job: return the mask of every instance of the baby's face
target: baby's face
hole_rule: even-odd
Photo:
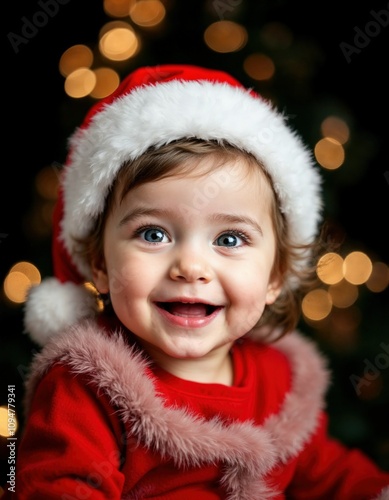
[[[200,175],[209,160],[204,161],[193,168],[194,176],[166,178],[132,188],[121,203],[116,202],[107,219],[104,235],[104,263],[94,269],[95,284],[101,293],[109,293],[114,310],[123,324],[137,336],[151,354],[158,353],[158,357],[181,359],[225,356],[233,342],[251,330],[261,316],[266,304],[274,302],[279,292],[278,284],[270,279],[275,253],[275,238],[270,213],[272,190],[262,173],[241,163],[228,163],[206,175]]]

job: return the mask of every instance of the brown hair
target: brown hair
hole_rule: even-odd
[[[313,253],[318,244],[296,246],[291,243],[286,219],[279,208],[279,203],[270,178],[258,159],[251,154],[222,141],[207,141],[189,138],[178,140],[159,147],[152,147],[136,159],[123,164],[107,196],[104,211],[98,216],[93,230],[90,235],[83,240],[78,241],[81,252],[88,260],[103,258],[103,234],[106,219],[112,208],[117,190],[121,202],[129,191],[137,186],[164,178],[175,176],[184,176],[188,173],[192,174],[194,163],[199,162],[206,156],[214,159],[210,167],[213,171],[227,161],[236,160],[242,160],[250,168],[260,168],[272,188],[273,198],[271,205],[271,217],[275,233],[276,247],[276,254],[272,272],[281,279],[283,285],[281,293],[274,304],[266,306],[265,310],[255,328],[265,327],[270,331],[277,328],[278,338],[295,328],[301,316],[301,299],[304,293],[313,286],[316,280],[315,265],[307,266],[303,269],[299,263],[307,251]],[[298,288],[291,288],[291,280],[300,283]]]

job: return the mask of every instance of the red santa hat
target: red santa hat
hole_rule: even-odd
[[[128,75],[114,93],[93,106],[82,124],[69,139],[69,154],[62,175],[58,199],[54,214],[53,237],[53,251],[54,277],[44,279],[39,286],[31,288],[25,306],[25,328],[35,342],[44,345],[48,338],[81,319],[96,314],[95,297],[83,284],[92,279],[90,265],[76,252],[74,238],[85,237],[92,229],[97,216],[102,212],[108,191],[124,162],[138,157],[151,146],[160,146],[181,138],[224,140],[251,153],[262,162],[271,178],[280,203],[280,209],[286,215],[292,240],[299,244],[311,242],[316,235],[321,217],[321,180],[311,154],[298,135],[288,125],[284,116],[270,103],[225,72],[195,66],[174,64],[140,68]]]

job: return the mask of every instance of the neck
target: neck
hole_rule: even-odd
[[[177,377],[185,380],[202,383],[217,383],[229,386],[233,386],[233,367],[232,358],[230,352],[231,344],[220,347],[216,356],[214,352],[210,353],[202,358],[186,359],[169,358],[145,346],[145,349],[157,365],[164,370]]]

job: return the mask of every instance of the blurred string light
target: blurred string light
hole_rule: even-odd
[[[328,292],[331,297],[332,302],[333,306],[340,308],[346,308],[351,306],[357,301],[359,293],[358,287],[350,283],[346,280],[343,280],[338,283],[328,286]]]
[[[331,332],[335,339],[333,343],[338,345],[341,344],[346,347],[354,346],[357,341],[357,329],[361,319],[361,311],[357,306],[353,305],[346,308],[334,308],[329,316],[330,324],[330,330],[326,332],[326,336],[330,336]]]
[[[321,126],[321,132],[324,137],[331,138],[335,140],[340,144],[345,144],[349,140],[350,136],[350,132],[349,127],[346,122],[342,119],[338,117],[330,115],[322,121]]]
[[[331,170],[337,169],[343,165],[345,158],[345,154],[344,149],[341,143],[331,137],[326,137],[319,140],[316,144],[314,148],[314,153],[317,161],[320,165],[326,169]]]
[[[293,41],[293,34],[287,26],[282,23],[275,22],[265,24],[260,32],[260,38],[263,43],[269,48],[275,50],[283,50],[287,49],[292,45]]]
[[[95,70],[94,73],[96,77],[96,81],[95,85],[93,89],[90,93],[90,96],[96,99],[101,99],[109,95],[116,90],[120,83],[120,77],[118,73],[111,68],[105,67],[100,67]]]
[[[10,437],[11,435],[9,431],[8,414],[8,408],[4,405],[0,406],[0,436],[3,437]],[[18,421],[15,413],[13,413],[12,416],[12,424],[16,426],[12,428],[12,435],[16,434],[18,427]]]
[[[207,46],[213,51],[221,53],[227,53],[239,51],[246,45],[248,38],[248,34],[246,28],[240,24],[232,21],[223,20],[221,21],[217,21],[209,25],[204,32],[204,40]]]
[[[249,55],[244,59],[243,68],[247,75],[254,80],[261,81],[268,81],[272,79],[276,70],[275,62],[269,54],[256,52]],[[293,35],[287,26],[281,23],[274,22],[264,25],[260,31],[260,38],[265,47],[271,50],[285,50],[293,43]]]
[[[59,71],[65,78],[64,88],[67,95],[72,98],[77,99],[90,96],[95,99],[101,99],[109,95],[116,90],[120,82],[119,73],[109,65],[119,64],[127,61],[136,56],[142,48],[142,42],[141,37],[132,26],[130,22],[141,28],[150,29],[160,25],[166,16],[166,10],[164,4],[159,0],[106,0],[103,5],[105,13],[116,20],[105,23],[100,30],[97,45],[97,54],[90,48],[82,44],[78,44],[68,48],[62,55],[59,62]],[[99,67],[100,58],[105,62]]]
[[[41,283],[41,275],[38,269],[33,263],[22,261],[13,266],[9,271],[4,282],[4,293],[8,300],[16,304],[21,304],[25,302],[30,288]],[[104,305],[100,298],[97,290],[93,283],[85,281],[84,286],[96,296],[98,310],[103,311]]]
[[[140,49],[140,39],[135,31],[129,23],[122,21],[113,21],[105,24],[101,29],[99,35],[99,42],[98,44],[100,52],[105,58],[111,61],[125,61],[137,54]]]
[[[377,292],[381,292],[389,286],[389,266],[382,262],[372,262],[368,255],[360,251],[352,251],[344,257],[334,252],[328,252],[319,259],[316,270],[317,275],[320,280],[328,288],[318,288],[310,292],[303,298],[302,309],[305,318],[311,321],[320,321],[327,317],[332,311],[333,307],[342,308],[347,308],[353,305],[357,301],[359,294],[358,285],[365,285],[370,291]]]
[[[8,300],[16,304],[21,304],[25,302],[29,288],[33,285],[38,285],[41,281],[41,275],[37,267],[31,263],[25,261],[21,261],[12,266],[4,280],[3,287],[4,293]]]
[[[389,266],[382,262],[374,262],[372,266],[372,271],[366,283],[366,287],[371,291],[376,293],[381,292],[388,286],[389,282]]]
[[[319,321],[323,319],[329,315],[331,311],[332,307],[332,300],[330,294],[326,290],[318,288],[307,293],[303,299],[302,304],[302,310],[305,316],[306,317],[314,321]]]
[[[383,262],[373,262],[364,252],[354,251],[343,257],[335,252],[330,252],[322,256],[317,265],[316,274],[324,286],[308,293],[303,299],[302,308],[303,315],[308,322],[320,328],[320,323],[329,318],[331,322],[331,329],[336,332],[336,336],[332,339],[334,345],[348,347],[355,341],[355,332],[360,320],[360,316],[354,307],[359,296],[359,286],[364,285],[372,292],[381,292],[389,286],[389,267]],[[330,115],[321,122],[321,130],[322,138],[318,140],[314,148],[315,158],[319,165],[328,170],[335,170],[341,167],[345,161],[345,151],[344,147],[350,139],[350,132],[348,124],[338,116]],[[327,340],[331,341],[331,336],[326,329]]]
[[[88,68],[83,67],[75,70],[67,76],[64,87],[65,91],[70,97],[77,98],[82,98],[89,95],[93,90],[96,84],[97,79],[95,73]]]
[[[104,10],[107,15],[113,18],[124,18],[129,16],[132,22],[139,26],[148,28],[157,26],[162,22],[166,14],[166,10],[164,4],[159,0],[104,0],[103,5]]]
[[[59,174],[58,165],[51,165],[43,168],[36,174],[35,179],[35,187],[37,192],[40,196],[42,198],[49,201],[55,201],[57,198],[57,193],[59,182]]]
[[[85,68],[89,68],[92,66],[94,59],[93,52],[87,45],[78,44],[69,48],[64,52],[60,58],[59,65],[59,70],[62,76],[66,77],[74,71],[81,67]]]
[[[372,263],[369,257],[364,253],[359,251],[355,251],[348,254],[345,258],[343,264],[344,278],[350,283],[356,285],[360,285],[366,282],[370,276],[372,271]]]
[[[162,22],[165,17],[166,13],[165,8],[161,1],[157,0],[139,0],[136,2],[131,2],[132,4],[130,7],[129,14],[132,21],[137,25],[143,27],[154,27],[158,25]]]
[[[243,63],[243,67],[245,71],[252,79],[260,81],[266,80],[270,80],[274,75],[275,71],[275,67],[274,63],[271,58],[264,54],[258,53],[254,53],[245,58]]]
[[[103,6],[104,10],[107,15],[114,18],[120,18],[125,17],[129,15],[130,8],[134,1],[130,0],[103,0]]]
[[[360,379],[358,385],[358,396],[360,399],[369,401],[375,399],[382,393],[384,386],[382,374],[378,373],[376,377],[372,380],[371,374],[363,374]]]
[[[319,260],[317,266],[316,272],[321,281],[326,284],[335,284],[341,281],[344,277],[343,272],[343,258],[338,254],[333,252],[329,252],[322,256]]]
[[[334,116],[328,116],[321,122],[321,132],[323,136],[316,144],[314,148],[314,154],[317,161],[322,167],[328,170],[336,170],[344,164],[345,158],[345,151],[344,146],[348,141],[350,137],[349,127],[345,121],[338,117]]]
[[[42,168],[35,176],[34,183],[36,197],[33,205],[26,215],[24,222],[24,230],[31,238],[38,239],[45,239],[51,235],[53,210],[57,196],[61,165],[54,162],[53,164]]]

